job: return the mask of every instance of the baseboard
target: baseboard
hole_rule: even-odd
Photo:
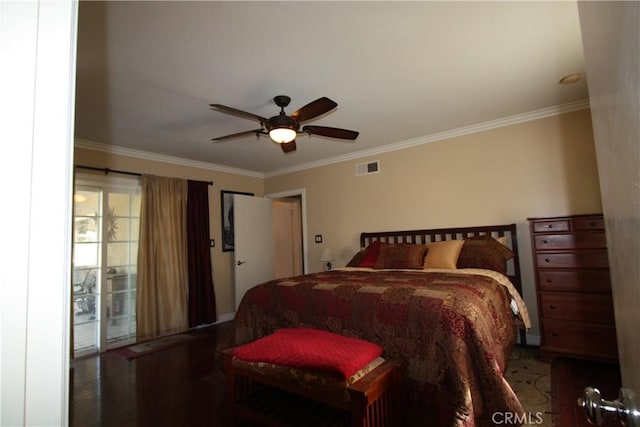
[[[230,321],[234,319],[235,314],[233,311],[232,313],[228,313],[222,314],[218,316],[218,320],[214,323],[220,323]]]
[[[233,320],[235,313],[228,313],[218,316],[218,321],[209,324],[205,324],[199,325],[190,329],[194,330],[209,327],[216,324],[222,323]]]
[[[540,346],[540,336],[536,334],[526,334],[526,337],[527,345],[532,346]]]

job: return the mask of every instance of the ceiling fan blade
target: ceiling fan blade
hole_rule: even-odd
[[[245,131],[228,135],[220,137],[214,138],[212,138],[212,141],[217,142],[222,142],[229,139],[235,138],[252,134],[254,134],[258,135],[265,132],[261,129],[255,129],[253,130]]]
[[[308,126],[303,127],[302,131],[308,133],[308,134],[324,136],[333,138],[337,138],[350,140],[354,140],[359,136],[359,132],[351,130],[330,127],[320,126]]]
[[[284,153],[288,153],[296,150],[296,142],[294,139],[292,142],[279,144],[280,145],[282,150]]]
[[[257,115],[220,104],[210,104],[210,106],[228,114],[250,119],[256,120],[262,123],[268,119]]]
[[[295,119],[296,119],[300,122],[304,122],[310,120],[327,112],[337,107],[337,103],[326,97],[322,97],[318,99],[309,103],[298,110],[291,115]]]

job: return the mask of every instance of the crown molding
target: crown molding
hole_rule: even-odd
[[[202,169],[260,178],[266,177],[263,173],[254,171],[230,167],[211,163],[192,160],[171,156],[159,154],[107,144],[81,139],[75,139],[74,146],[85,149],[104,152],[111,154],[115,154],[147,160],[149,160]]]
[[[382,154],[447,139],[536,120],[590,108],[589,99],[585,99],[577,101],[493,120],[403,141],[330,158],[301,164],[271,171],[265,173],[192,160],[122,147],[80,139],[75,139],[75,146],[86,149],[173,164],[259,178],[266,178],[334,164]]]
[[[276,170],[265,173],[265,178],[281,175],[327,165],[373,156],[452,138],[531,121],[590,108],[589,99],[584,99],[578,101],[502,118],[429,135],[356,152]]]

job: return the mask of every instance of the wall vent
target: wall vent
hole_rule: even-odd
[[[377,173],[381,172],[380,171],[380,165],[378,160],[370,162],[357,164],[356,167],[356,175],[359,176]]]

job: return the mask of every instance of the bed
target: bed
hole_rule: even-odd
[[[360,250],[345,268],[270,281],[251,288],[244,296],[234,319],[235,344],[240,345],[270,334],[281,328],[310,327],[375,342],[384,348],[384,358],[400,361],[403,368],[402,399],[405,425],[464,426],[488,426],[506,420],[523,420],[523,410],[515,394],[503,377],[518,330],[531,326],[528,313],[521,297],[521,284],[515,224],[493,226],[364,233],[360,237]]]

